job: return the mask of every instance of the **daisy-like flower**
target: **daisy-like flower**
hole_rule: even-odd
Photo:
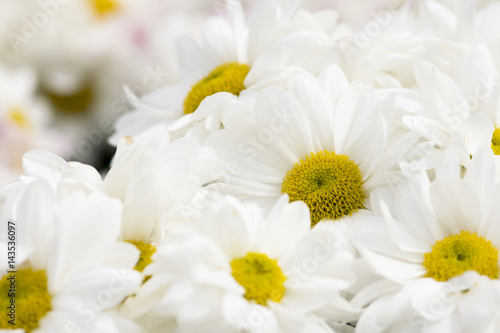
[[[223,169],[224,165],[212,157],[213,153],[210,148],[199,148],[190,138],[182,138],[170,144],[168,134],[164,131],[158,131],[154,134],[148,135],[148,139],[127,137],[120,142],[111,168],[103,181],[100,175],[93,167],[77,162],[67,162],[58,156],[42,151],[31,151],[24,155],[23,162],[25,175],[21,177],[21,181],[14,183],[0,191],[0,197],[5,197],[8,193],[21,190],[36,179],[43,179],[48,182],[61,200],[77,192],[82,192],[87,194],[96,193],[120,200],[123,204],[122,225],[119,238],[133,243],[141,252],[141,257],[137,267],[141,271],[149,262],[156,245],[170,229],[186,226],[186,209],[202,186],[216,179]],[[193,223],[185,227],[193,227]]]
[[[22,171],[21,163],[22,155],[27,151],[33,149],[45,149],[55,153],[63,154],[67,148],[64,144],[64,137],[48,126],[52,116],[51,112],[46,101],[36,94],[36,84],[37,78],[35,72],[27,67],[14,70],[0,67],[0,154],[2,158],[0,162],[0,186],[18,178]]]
[[[385,221],[358,224],[359,229],[351,234],[353,241],[365,260],[375,271],[386,279],[371,286],[357,295],[353,301],[357,305],[374,301],[364,312],[357,326],[358,332],[389,332],[395,330],[409,332],[494,332],[500,330],[500,323],[497,314],[500,309],[499,255],[500,243],[500,231],[498,203],[500,196],[500,185],[495,179],[494,161],[492,152],[486,147],[481,147],[473,157],[464,177],[460,178],[461,168],[456,155],[450,149],[436,172],[436,179],[430,182],[424,172],[413,184],[407,182],[399,185],[394,193],[382,197],[381,210]]]
[[[229,197],[217,197],[203,213],[204,226],[199,232],[177,232],[158,247],[153,263],[146,268],[145,272],[152,275],[135,296],[125,302],[122,313],[134,318],[152,332],[161,332],[170,326],[173,332],[235,332],[302,332],[307,331],[332,332],[325,320],[346,321],[357,317],[358,313],[343,297],[341,292],[354,282],[349,266],[353,256],[350,250],[341,245],[345,239],[336,240],[335,235],[321,230],[310,230],[309,212],[303,203],[289,203],[285,196],[278,201],[269,215],[263,219],[258,210],[245,207],[236,199]],[[328,306],[328,318],[320,310]]]
[[[214,153],[210,148],[200,147],[190,138],[184,138],[171,142],[168,134],[163,128],[151,134],[144,134],[145,138],[140,137],[126,137],[121,140],[109,171],[104,180],[106,191],[111,197],[119,198],[125,205],[123,235],[125,239],[139,240],[150,239],[157,241],[163,238],[165,232],[186,221],[183,210],[200,190],[202,186],[215,180],[224,169],[225,165],[216,159]]]
[[[271,85],[286,85],[286,79],[293,73],[298,71],[300,66],[316,73],[320,71],[326,62],[333,62],[340,59],[340,51],[333,48],[324,28],[334,26],[338,16],[331,11],[316,15],[305,12],[294,13],[294,7],[291,2],[279,7],[275,1],[266,1],[258,0],[247,25],[240,1],[228,1],[227,10],[227,17],[214,17],[207,21],[202,30],[203,43],[199,44],[189,37],[178,39],[178,57],[183,83],[166,86],[147,95],[141,100],[129,93],[129,97],[136,110],[121,117],[115,125],[116,131],[110,142],[116,142],[118,137],[137,134],[159,123],[167,125],[176,138],[183,135],[189,130],[206,135],[220,128],[225,103],[237,97],[243,100],[253,101],[254,92]]]
[[[415,169],[428,169],[435,168],[446,148],[452,146],[462,148],[459,155],[461,163],[466,167],[471,157],[480,146],[491,146],[494,151],[500,131],[495,131],[495,123],[499,121],[498,102],[499,91],[496,87],[499,77],[491,63],[487,64],[489,57],[487,51],[484,47],[479,46],[463,54],[464,60],[461,82],[442,73],[436,66],[425,60],[419,60],[415,62],[414,69],[416,79],[421,90],[417,91],[404,90],[398,94],[398,104],[407,114],[402,117],[403,124],[410,129],[424,138],[424,142],[416,146],[414,152],[409,155],[415,157],[409,160],[410,166]],[[473,66],[478,59],[482,59],[483,66]]]
[[[210,135],[207,139],[207,144],[215,149],[224,161],[233,165],[232,172],[222,179],[221,190],[246,198],[259,201],[264,207],[285,193],[289,195],[291,201],[304,201],[311,211],[312,226],[324,219],[336,219],[352,214],[369,206],[368,199],[372,189],[388,180],[388,173],[394,168],[394,164],[407,148],[408,137],[402,135],[398,144],[388,142],[388,129],[391,122],[391,107],[389,101],[377,103],[376,91],[360,82],[349,84],[341,70],[336,65],[326,69],[318,79],[308,74],[299,74],[291,78],[288,90],[277,87],[266,88],[258,97],[255,104],[254,119],[228,115],[224,122],[225,129]]]
[[[412,30],[419,45],[412,43],[410,48],[401,53],[401,57],[394,64],[404,63],[405,72],[412,71],[403,85],[410,90],[401,90],[398,98],[401,109],[408,113],[403,119],[406,126],[417,133],[421,134],[424,139],[410,155],[414,157],[410,163],[413,168],[422,169],[430,169],[435,167],[444,149],[450,146],[459,147],[464,143],[467,149],[460,151],[460,163],[467,164],[470,156],[480,145],[490,145],[494,151],[500,153],[497,147],[500,141],[500,130],[495,131],[500,121],[499,103],[500,93],[499,86],[498,37],[493,32],[498,23],[495,15],[500,9],[496,1],[490,2],[481,10],[473,11],[471,2],[464,1],[454,2],[455,11],[437,1],[425,0],[417,3],[417,7],[411,14]],[[411,26],[403,25],[407,30]],[[387,51],[381,54],[386,56]],[[365,73],[370,71],[361,70]]]
[[[116,312],[116,308],[125,298],[136,290],[142,281],[142,275],[132,269],[138,257],[138,251],[128,243],[118,241],[121,225],[121,202],[96,194],[87,195],[78,192],[60,201],[48,183],[43,180],[35,180],[23,189],[10,192],[1,213],[2,234],[0,242],[2,255],[10,261],[5,260],[0,264],[2,271],[0,305],[10,313],[0,324],[2,330],[16,328],[21,332],[63,332],[69,330],[88,332],[137,332],[137,326],[123,318]]]
[[[178,228],[191,228],[194,224],[187,224],[186,209],[190,204],[203,185],[212,181],[224,170],[224,165],[219,161],[214,159],[211,149],[198,147],[194,141],[188,138],[182,138],[171,143],[167,132],[161,129],[153,134],[153,140],[147,139],[128,137],[122,139],[119,144],[111,168],[104,181],[104,186],[108,195],[119,199],[124,203],[123,222],[121,238],[134,244],[141,252],[141,257],[135,269],[142,271],[152,261],[151,256],[156,250],[156,244],[172,230]],[[152,136],[145,134],[148,139]]]
[[[4,35],[2,58],[13,63],[28,64],[36,68],[44,88],[58,106],[69,107],[69,111],[74,111],[84,107],[97,97],[96,92],[91,85],[94,75],[93,71],[99,68],[109,74],[118,75],[112,68],[114,63],[121,63],[138,47],[134,41],[134,37],[146,28],[145,24],[138,26],[132,13],[137,12],[143,15],[146,7],[129,0],[80,0],[68,2],[56,1],[40,5],[37,1],[30,0],[25,2],[20,11],[14,11],[9,26],[3,28],[8,32]],[[0,5],[3,11],[10,11],[12,4],[2,1]],[[156,1],[148,1],[149,7],[158,6]],[[81,105],[65,105],[69,102],[80,102]],[[47,48],[53,52],[47,53]],[[73,100],[68,98],[73,95]]]

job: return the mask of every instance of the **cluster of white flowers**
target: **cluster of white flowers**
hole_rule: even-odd
[[[140,97],[127,88],[127,95],[135,110],[119,118],[110,142],[118,147],[108,173],[103,177],[92,167],[38,149],[26,153],[22,160],[24,176],[0,189],[1,253],[0,309],[8,314],[0,320],[0,329],[17,329],[21,332],[177,332],[281,332],[285,333],[334,332],[500,332],[500,137],[500,1],[438,1],[434,0],[376,1],[375,10],[362,25],[315,1],[256,0],[251,3],[230,0],[202,25],[200,37],[181,37],[177,44],[180,79]],[[14,282],[15,296],[8,296]]]
[[[112,131],[112,123],[120,115],[131,110],[121,87],[126,83],[135,92],[140,95],[176,80],[175,52],[170,52],[180,32],[194,33],[200,23],[215,7],[207,0],[184,0],[181,6],[176,1],[150,0],[32,0],[21,1],[0,0],[0,115],[11,113],[15,107],[17,120],[22,116],[29,119],[31,126],[24,126],[20,131],[19,120],[7,122],[3,116],[0,120],[0,144],[9,141],[24,149],[13,149],[5,159],[0,159],[0,169],[6,171],[0,178],[0,186],[17,178],[21,175],[20,161],[23,153],[31,149],[45,149],[64,157],[95,164],[99,163],[101,150]],[[36,99],[44,102],[32,105],[31,101]],[[100,135],[94,134],[95,127],[99,127]],[[14,139],[11,133],[21,133]]]

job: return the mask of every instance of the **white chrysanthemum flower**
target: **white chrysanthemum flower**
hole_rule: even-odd
[[[163,130],[159,130],[150,135],[145,133],[145,139],[138,137],[124,137],[120,142],[110,170],[106,176],[104,183],[107,194],[124,202],[124,224],[122,235],[125,239],[138,240],[151,239],[157,241],[163,238],[164,234],[177,225],[182,225],[188,218],[184,216],[185,208],[191,202],[202,186],[215,180],[224,169],[225,165],[216,159],[212,150],[205,147],[199,147],[191,138],[181,138],[171,143],[168,133]]]
[[[137,332],[137,326],[123,318],[119,319],[116,308],[124,299],[138,288],[144,277],[132,269],[140,253],[130,244],[118,241],[121,227],[121,203],[115,199],[110,199],[98,194],[86,195],[79,191],[59,202],[55,192],[44,180],[35,180],[23,189],[11,192],[6,201],[1,214],[2,228],[1,253],[5,259],[0,263],[3,274],[0,286],[2,293],[0,300],[2,308],[6,309],[15,301],[14,327],[4,318],[0,324],[2,329],[18,328],[25,332],[61,332],[69,330],[88,332]],[[8,294],[12,282],[15,295]]]
[[[210,148],[199,148],[190,138],[182,138],[170,144],[166,131],[157,131],[146,139],[129,137],[123,138],[119,145],[111,168],[104,180],[93,167],[77,162],[68,162],[57,156],[44,151],[32,151],[25,154],[23,161],[24,175],[19,182],[10,185],[0,191],[0,198],[13,191],[20,190],[36,179],[45,179],[61,200],[77,192],[90,193],[99,193],[109,197],[119,199],[123,204],[122,225],[120,239],[130,241],[141,250],[141,271],[150,259],[155,244],[163,238],[166,233],[175,228],[195,226],[187,223],[189,218],[187,210],[203,185],[216,179],[224,168],[224,164],[214,158]]]
[[[22,172],[21,163],[22,155],[27,151],[33,149],[45,149],[55,153],[63,153],[69,148],[65,145],[63,136],[48,127],[52,115],[46,102],[36,95],[36,75],[32,69],[26,68],[11,70],[0,67],[0,155],[2,156],[0,164],[0,186],[18,178]]]
[[[119,119],[116,125],[117,132],[110,141],[115,142],[119,136],[135,135],[159,123],[169,125],[169,130],[177,137],[184,135],[190,129],[203,137],[208,133],[220,128],[221,117],[225,113],[223,105],[237,96],[241,99],[253,101],[255,91],[271,85],[286,85],[286,79],[302,67],[315,73],[319,73],[326,63],[333,63],[340,58],[340,52],[332,46],[323,28],[334,26],[337,19],[336,13],[330,11],[315,15],[302,11],[294,14],[294,6],[290,3],[278,7],[274,1],[264,1],[258,0],[247,26],[240,1],[229,1],[226,18],[218,17],[208,20],[202,31],[203,43],[199,44],[190,38],[179,39],[178,49],[182,83],[163,87],[149,94],[140,100],[129,93],[130,102],[138,109]]]
[[[230,197],[218,197],[204,212],[204,226],[199,232],[178,232],[159,246],[154,256],[154,261],[144,272],[152,275],[135,296],[127,299],[123,307],[123,313],[134,318],[152,332],[164,332],[169,326],[173,332],[233,332],[237,330],[241,332],[332,332],[325,320],[346,321],[357,318],[358,312],[342,297],[342,291],[350,286],[354,281],[349,265],[354,256],[350,250],[343,246],[344,238],[322,230],[310,230],[309,212],[303,203],[287,204],[289,199],[285,196],[278,201],[269,215],[264,220],[259,214]],[[330,311],[321,312],[326,306]]]
[[[182,138],[170,144],[169,134],[161,130],[153,134],[154,140],[130,137],[121,138],[111,167],[104,181],[104,188],[109,196],[120,199],[124,203],[121,238],[134,244],[141,252],[141,257],[136,266],[137,270],[142,271],[152,261],[151,256],[156,250],[157,243],[173,228],[186,224],[187,219],[184,215],[184,207],[188,205],[200,190],[202,185],[215,179],[224,166],[218,161],[211,159],[211,151],[206,148],[199,148],[190,138]]]
[[[226,177],[222,178],[221,190],[243,197],[258,201],[263,205],[271,203],[284,193],[289,195],[291,201],[304,201],[311,211],[311,218],[313,225],[324,219],[336,219],[353,213],[368,206],[368,198],[372,189],[391,180],[389,172],[393,170],[396,161],[411,144],[411,137],[404,135],[399,138],[399,145],[388,141],[388,129],[391,124],[391,99],[377,104],[377,95],[373,88],[360,82],[349,84],[341,70],[333,65],[322,73],[319,80],[307,74],[300,74],[291,78],[288,90],[277,87],[267,88],[259,95],[255,104],[255,110],[250,119],[228,114],[224,122],[225,129],[210,135],[207,139],[207,144],[218,152],[222,159],[232,166]]]
[[[395,330],[409,332],[494,332],[500,330],[500,323],[497,314],[500,309],[499,255],[500,243],[500,221],[498,201],[500,197],[500,184],[495,179],[494,159],[490,148],[482,147],[474,155],[463,179],[460,177],[461,169],[457,156],[448,151],[441,166],[436,170],[436,179],[431,183],[424,172],[412,186],[409,182],[400,184],[394,193],[383,196],[380,209],[386,221],[358,224],[358,230],[350,235],[365,260],[375,271],[386,279],[371,286],[356,296],[353,302],[358,305],[375,301],[366,309],[357,326],[358,332],[387,332]]]
[[[497,105],[499,93],[496,87],[499,76],[492,66],[473,66],[479,58],[487,62],[488,58],[487,51],[482,47],[477,47],[471,51],[463,66],[461,83],[443,74],[436,66],[424,60],[416,60],[414,67],[415,76],[421,91],[400,91],[398,98],[398,106],[408,114],[402,116],[402,121],[409,129],[422,136],[426,141],[416,146],[410,157],[407,167],[418,169],[430,169],[435,168],[446,148],[451,146],[460,147],[464,145],[465,149],[460,150],[460,161],[465,167],[469,163],[470,155],[474,155],[477,149],[482,146],[490,146],[495,150],[492,143],[492,139],[495,129],[495,123],[500,120],[500,110]],[[493,69],[487,76],[485,68]]]

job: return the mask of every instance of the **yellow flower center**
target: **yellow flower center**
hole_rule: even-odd
[[[247,65],[234,62],[225,63],[217,67],[204,78],[194,85],[193,85],[184,102],[184,114],[189,114],[194,112],[205,98],[219,92],[227,92],[238,96],[245,88],[243,84],[244,80],[250,69]]]
[[[140,252],[140,257],[134,269],[140,272],[144,270],[146,266],[150,264],[152,261],[151,257],[155,253],[156,249],[156,247],[143,241],[126,241],[134,245]]]
[[[93,9],[97,16],[101,17],[101,18],[118,11],[119,7],[117,2],[113,0],[89,0],[91,8]]]
[[[23,129],[27,128],[30,126],[30,122],[28,118],[23,110],[19,108],[12,108],[8,113],[8,117],[14,124]]]
[[[2,320],[0,320],[0,329],[23,329],[28,333],[39,327],[39,322],[51,309],[51,299],[47,287],[47,277],[44,270],[33,271],[30,267],[27,269],[21,269],[16,273],[8,274],[3,276],[0,282],[0,307],[3,309]],[[7,321],[14,319],[15,326]],[[13,313],[15,316],[8,316]]]
[[[287,278],[282,272],[276,261],[269,258],[265,254],[249,252],[245,257],[239,259],[235,259],[231,261],[232,275],[239,284],[245,288],[245,292],[244,296],[247,300],[252,301],[265,306],[268,300],[276,302],[280,302],[285,292],[284,282]]]
[[[300,200],[306,203],[310,210],[311,218],[311,225],[314,226],[320,221],[324,219],[337,219],[343,216],[348,215],[364,207],[364,203],[365,195],[362,187],[363,183],[361,172],[358,166],[346,156],[342,154],[338,155],[327,150],[324,150],[317,153],[313,153],[295,164],[293,168],[288,172],[283,180],[281,193],[288,193],[291,202]]]
[[[493,279],[497,279],[499,270],[497,265],[498,261],[498,249],[492,245],[492,243],[484,238],[468,231],[463,231],[459,234],[449,236],[440,241],[437,241],[433,246],[431,252],[425,253],[423,265],[427,269],[426,277],[431,277],[439,281],[446,281],[451,278],[460,275],[469,270],[473,270],[482,275],[488,276]]]
[[[500,128],[496,126],[492,136],[491,144],[491,148],[493,151],[495,155],[500,155]]]

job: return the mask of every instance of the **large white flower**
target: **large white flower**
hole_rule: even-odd
[[[368,198],[372,189],[391,180],[390,172],[397,170],[394,165],[411,142],[411,136],[401,135],[396,143],[388,140],[392,109],[390,97],[379,104],[375,90],[361,82],[349,84],[341,70],[335,66],[327,68],[318,79],[308,74],[299,74],[291,78],[288,90],[277,87],[266,88],[258,97],[253,112],[247,117],[235,114],[228,114],[223,121],[225,129],[210,135],[207,139],[207,144],[216,150],[224,161],[232,166],[226,176],[221,178],[220,190],[233,193],[239,196],[258,201],[263,205],[270,204],[284,193],[289,194],[291,201],[305,201],[309,207],[313,225],[324,219],[337,219],[369,206]]]
[[[498,205],[500,197],[500,185],[495,179],[494,159],[490,148],[483,147],[474,155],[463,179],[459,176],[462,170],[457,157],[450,149],[436,172],[436,179],[431,183],[425,174],[415,180],[414,184],[407,182],[400,184],[394,193],[379,195],[382,200],[380,210],[386,220],[356,225],[359,229],[351,234],[354,243],[367,263],[379,274],[386,279],[376,283],[357,295],[353,302],[358,305],[376,300],[366,309],[357,325],[357,330],[361,332],[388,332],[396,329],[407,332],[466,332],[475,331],[494,332],[499,330],[500,324],[497,314],[500,309],[499,255],[500,241],[500,219]]]
[[[237,329],[241,332],[332,332],[325,321],[348,321],[357,317],[358,313],[342,296],[342,292],[354,282],[349,265],[353,258],[352,251],[343,245],[345,239],[322,229],[310,230],[309,212],[303,203],[287,204],[289,199],[285,196],[278,201],[269,215],[263,219],[255,208],[245,207],[232,197],[219,197],[204,211],[204,226],[199,232],[178,232],[159,246],[154,256],[154,262],[147,267],[145,272],[152,275],[135,296],[125,301],[123,313],[136,319],[152,332],[161,332],[170,326],[174,332],[233,332]]]
[[[145,96],[142,101],[130,94],[129,98],[137,109],[121,118],[116,124],[117,132],[111,141],[116,142],[118,136],[135,135],[159,123],[166,124],[176,137],[183,135],[193,127],[195,132],[211,132],[220,128],[220,120],[224,104],[237,96],[242,99],[252,101],[255,91],[271,85],[286,85],[286,79],[293,73],[299,70],[299,65],[317,74],[326,63],[334,62],[340,58],[340,53],[332,44],[325,32],[326,27],[330,28],[336,24],[337,16],[334,12],[313,14],[303,11],[294,13],[294,6],[290,3],[279,7],[274,1],[264,1],[258,0],[247,25],[240,1],[228,1],[227,18],[215,17],[207,21],[202,30],[202,43],[198,44],[195,40],[186,37],[179,40],[178,47],[178,56],[183,82],[161,88]]]
[[[0,302],[4,310],[14,302],[14,318],[15,325],[10,325],[4,317],[0,325],[2,329],[18,328],[25,332],[62,332],[70,329],[85,332],[137,332],[137,327],[119,316],[115,309],[124,299],[138,288],[143,277],[133,269],[139,253],[132,245],[118,241],[121,227],[121,203],[115,199],[110,199],[98,194],[86,195],[79,191],[59,202],[55,192],[44,180],[35,180],[21,190],[10,192],[1,213],[2,234],[0,243],[2,256],[7,259],[0,263],[3,274],[0,286],[2,293]],[[14,289],[15,295],[8,295],[8,289]]]

